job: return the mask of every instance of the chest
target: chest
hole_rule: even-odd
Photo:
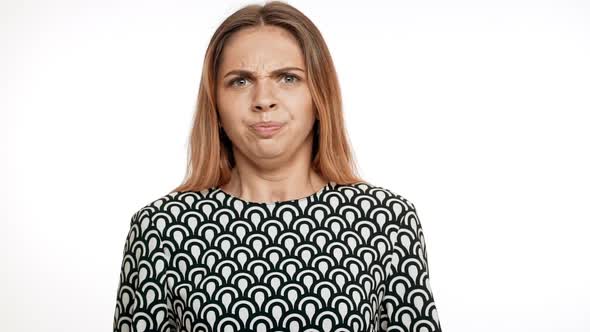
[[[167,275],[170,299],[177,321],[184,330],[223,331],[376,331],[382,310],[381,305],[384,292],[386,239],[377,221],[349,219],[344,215],[292,217],[286,212],[270,218],[252,213],[246,218],[228,212],[215,215],[207,219],[187,219],[168,230],[168,239],[175,249],[171,252]]]

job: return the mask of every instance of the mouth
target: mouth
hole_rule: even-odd
[[[252,129],[258,136],[266,138],[271,137],[277,133],[278,132],[283,128],[284,124],[277,122],[260,122],[251,126]]]

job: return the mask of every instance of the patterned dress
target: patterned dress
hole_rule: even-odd
[[[331,182],[315,193],[299,199],[271,202],[251,202],[232,195],[217,187],[198,191],[172,192],[146,205],[133,214],[124,247],[113,324],[114,332],[249,331],[315,331],[319,332],[380,331],[421,332],[442,331],[430,285],[424,234],[414,205],[402,196],[387,189],[365,182],[338,184]]]

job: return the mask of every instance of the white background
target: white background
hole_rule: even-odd
[[[415,204],[423,226],[427,246],[431,283],[443,329],[447,332],[490,331],[590,331],[590,175],[590,1],[506,1],[289,1],[316,23],[330,48],[342,88],[346,123],[363,178],[403,195]],[[205,49],[213,32],[224,18],[249,1],[12,1],[0,4],[0,255],[0,324],[2,331],[110,331],[124,242],[132,213],[179,184],[184,174],[188,138]]]

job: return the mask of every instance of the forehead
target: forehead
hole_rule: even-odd
[[[303,66],[304,64],[303,54],[296,39],[286,30],[282,28],[274,26],[262,26],[264,27],[246,28],[235,33],[227,40],[221,55],[220,64],[220,73],[234,69],[245,69],[265,71],[278,67],[290,65]]]

